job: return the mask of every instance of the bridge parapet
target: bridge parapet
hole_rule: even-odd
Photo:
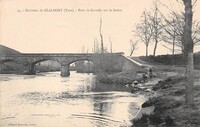
[[[129,70],[136,71],[146,71],[144,72],[148,71],[148,68],[144,65],[140,63],[139,63],[136,61],[128,57],[124,56],[123,55],[124,62],[123,71],[129,71],[127,70],[131,71]]]
[[[5,55],[1,55],[0,57],[3,56],[7,57],[8,56],[13,57],[11,56],[16,57],[24,57],[22,56],[28,57],[28,56],[32,57],[36,56],[34,57],[43,56],[68,56],[66,57],[71,56],[89,56],[102,55],[102,53],[20,53],[22,54],[15,54]],[[118,53],[103,53],[105,55],[122,55],[125,53],[121,52],[116,52]]]

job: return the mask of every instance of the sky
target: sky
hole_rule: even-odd
[[[100,22],[100,17],[102,17],[102,33],[104,40],[104,45],[110,50],[110,44],[109,37],[112,42],[112,46],[113,52],[123,52],[128,56],[130,52],[130,39],[135,39],[133,31],[135,29],[135,25],[140,22],[143,11],[151,9],[153,4],[153,0],[83,0],[14,0],[0,0],[0,44],[10,47],[24,53],[78,53],[82,52],[84,46],[85,51],[92,52],[95,38],[100,42],[99,28]],[[178,11],[182,9],[182,5],[174,0],[161,0],[168,8],[162,5],[160,7],[162,11],[167,13],[169,8],[174,9]],[[145,55],[145,46],[142,42],[138,44],[137,49],[134,53],[134,56]],[[171,54],[171,51],[163,47],[161,42],[157,50],[157,54]],[[200,1],[195,8],[195,12],[200,12]],[[149,54],[152,54],[153,50],[153,42],[149,47]],[[200,20],[200,16],[194,13],[194,19]],[[200,51],[200,47],[196,47],[194,51]]]

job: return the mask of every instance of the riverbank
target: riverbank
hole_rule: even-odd
[[[146,74],[147,76],[148,70],[149,69],[139,69],[141,70],[133,71],[128,71],[111,74],[105,73],[97,73],[96,80],[101,83],[110,84],[119,84],[121,85],[132,84],[133,81],[143,82],[144,78],[143,80],[143,74]]]
[[[151,89],[155,91],[154,92],[153,96],[149,97],[148,101],[144,103],[143,104],[138,116],[132,121],[133,123],[133,127],[146,127],[150,126],[155,127],[163,127],[161,126],[170,127],[172,126],[177,127],[196,127],[200,126],[200,75],[200,71],[195,70],[194,75],[195,79],[194,88],[195,102],[193,106],[189,106],[185,105],[184,97],[185,95],[185,83],[184,70],[183,68],[167,67],[163,68],[157,69],[157,73],[160,77],[162,80],[155,84]]]

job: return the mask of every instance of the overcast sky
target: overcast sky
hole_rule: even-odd
[[[133,38],[133,31],[136,23],[140,22],[142,12],[146,9],[148,10],[152,8],[152,4],[153,0],[0,0],[0,7],[1,11],[0,20],[0,42],[1,44],[15,49],[21,52],[28,53],[79,53],[83,47],[90,52],[92,52],[93,44],[95,38],[100,41],[99,30],[99,25],[100,15],[102,15],[103,24],[102,27],[102,32],[104,39],[104,45],[108,47],[110,46],[109,37],[111,38],[114,52],[124,52],[129,55],[130,46],[129,41]],[[161,0],[161,2],[165,4],[170,8],[177,10],[181,10],[183,7],[174,0]],[[141,55],[145,55],[145,44],[139,43],[137,51],[133,54],[136,56]],[[156,54],[170,54],[171,52],[165,48],[160,45]],[[63,9],[59,12],[43,12],[45,8],[49,11],[52,9]],[[195,8],[195,12],[200,12],[200,1]],[[91,9],[94,10],[100,9],[109,11],[99,12],[91,12]],[[199,14],[194,13],[194,19],[200,20]],[[163,12],[168,12],[167,7],[161,6]],[[64,12],[65,9],[74,10],[74,12]],[[152,54],[152,49],[150,44],[149,53]],[[85,10],[85,12],[76,11],[77,9]],[[114,9],[119,9],[116,12],[110,11]],[[200,50],[198,46],[195,50]],[[28,8],[29,12],[24,11]],[[169,1],[173,1],[171,5]]]

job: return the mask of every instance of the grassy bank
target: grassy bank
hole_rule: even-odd
[[[160,73],[163,75],[163,80],[159,82],[152,88],[155,92],[155,96],[151,98],[141,106],[144,108],[153,106],[155,107],[154,111],[150,114],[143,114],[141,118],[133,120],[133,127],[148,127],[149,125],[157,127],[163,126],[170,127],[174,126],[177,127],[199,127],[200,125],[200,73],[199,71],[195,71],[195,83],[194,90],[195,102],[193,106],[189,106],[185,105],[185,82],[185,78],[183,74],[184,73],[179,70],[175,71],[180,73],[177,74],[179,75],[173,76],[164,76],[165,74],[173,71],[171,70],[167,73],[167,68],[163,73],[163,69]]]
[[[112,74],[102,73],[98,73],[96,79],[98,82],[108,84],[119,84],[123,85],[130,84],[134,81],[137,80],[139,82],[140,82],[144,79],[142,79],[142,75],[143,73],[147,73],[147,72],[143,70],[144,71],[140,70],[142,71],[136,71],[138,72],[133,71],[129,71],[123,72]]]

